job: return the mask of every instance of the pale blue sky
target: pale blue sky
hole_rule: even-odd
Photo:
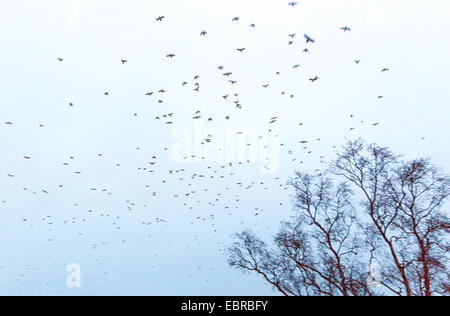
[[[410,158],[423,155],[450,172],[449,128],[450,80],[449,2],[441,0],[419,1],[302,0],[295,9],[278,0],[105,1],[29,0],[3,0],[0,9],[0,249],[0,294],[68,294],[235,295],[269,295],[273,293],[261,280],[230,270],[222,250],[231,244],[231,234],[248,227],[269,239],[277,230],[279,222],[290,216],[290,192],[283,186],[295,169],[311,171],[324,166],[321,162],[333,158],[333,150],[348,138],[359,137],[388,146]],[[178,141],[171,136],[180,128],[194,133],[193,113],[201,109],[203,126],[216,128],[213,144],[229,129],[265,130],[267,135],[278,135],[281,143],[279,168],[263,174],[258,163],[229,166],[225,163],[174,162],[171,151]],[[66,266],[77,262],[82,268],[82,288],[73,290],[66,287]],[[311,52],[305,55],[303,33],[310,34],[317,42],[307,46]],[[153,118],[174,112],[172,127]],[[238,83],[233,87],[222,74],[228,70]],[[195,75],[199,75],[200,93],[193,92]],[[233,93],[238,93],[242,109],[235,109]],[[278,117],[278,123],[271,124],[272,134],[267,131],[271,117]],[[309,140],[308,150],[303,150],[299,140]],[[353,32],[344,33],[339,29],[347,24]],[[296,33],[293,46],[288,45],[291,33]],[[160,15],[167,17],[162,23],[154,21]],[[319,76],[320,80],[313,84],[307,79]],[[169,52],[177,55],[171,60],[165,57]],[[166,89],[166,95],[157,94],[158,89]],[[144,96],[150,90],[156,93],[151,97]],[[206,37],[199,36],[202,30],[209,32]],[[246,51],[241,55],[236,49],[244,47]],[[146,167],[154,173],[145,172],[138,167]],[[230,21],[236,16],[241,18],[239,22]],[[228,102],[221,97],[230,94]],[[204,178],[190,177],[200,173]],[[122,66],[121,58],[129,60]],[[391,71],[381,73],[386,66]]]

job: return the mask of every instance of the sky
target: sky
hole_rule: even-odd
[[[296,170],[311,172],[324,169],[337,150],[348,139],[359,138],[386,146],[410,159],[424,156],[450,173],[450,150],[447,139],[450,97],[450,43],[448,39],[450,3],[442,0],[351,1],[347,0],[300,0],[295,8],[280,0],[103,1],[97,0],[3,0],[0,13],[0,295],[276,295],[261,279],[229,268],[225,250],[233,243],[232,234],[250,228],[269,243],[283,221],[292,216],[292,192],[286,183]],[[68,265],[75,266],[82,283],[70,287]],[[304,34],[310,35],[316,42],[306,44]],[[350,33],[340,30],[345,26],[351,27]]]

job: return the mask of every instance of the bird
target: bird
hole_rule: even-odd
[[[320,79],[318,78],[320,77],[316,76],[313,78],[309,79],[310,81],[314,83],[315,82]]]
[[[306,43],[315,43],[315,40],[313,38],[306,34],[304,34],[305,40],[306,38]]]
[[[345,27],[341,27],[341,31],[342,29],[345,33],[346,32],[352,31],[350,30],[352,29],[347,26],[343,26]]]
[[[126,59],[121,59],[122,64],[124,64],[128,62]]]
[[[205,31],[203,31],[199,34],[202,36],[206,36],[207,34],[207,32]]]
[[[169,58],[174,58],[176,55],[172,53],[165,56]]]
[[[245,48],[238,48],[237,51],[240,51],[238,52],[242,53],[247,49]]]
[[[156,20],[156,21],[160,21],[160,22],[164,20],[165,18],[165,16],[159,16]]]
[[[235,17],[231,20],[234,22],[237,22],[241,19],[239,17]]]
[[[57,58],[57,59],[59,62],[63,62],[65,60],[61,58]]]
[[[298,2],[289,2],[288,5],[294,8],[294,7],[298,5]]]

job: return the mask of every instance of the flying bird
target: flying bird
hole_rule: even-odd
[[[304,34],[305,40],[306,38],[306,43],[315,43],[315,40],[313,38],[306,34]]]

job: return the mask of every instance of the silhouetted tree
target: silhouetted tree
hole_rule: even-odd
[[[425,296],[450,294],[448,263],[449,251],[448,234],[450,230],[448,212],[443,211],[444,203],[450,194],[450,178],[424,158],[406,162],[386,148],[375,145],[369,145],[360,140],[348,142],[326,172],[314,175],[298,172],[290,182],[295,190],[295,212],[290,221],[283,223],[281,229],[274,239],[274,245],[270,247],[248,230],[235,236],[235,242],[229,250],[229,265],[246,272],[254,272],[260,275],[279,292],[287,296],[315,295],[342,296],[391,295]],[[377,267],[381,270],[378,276]]]

